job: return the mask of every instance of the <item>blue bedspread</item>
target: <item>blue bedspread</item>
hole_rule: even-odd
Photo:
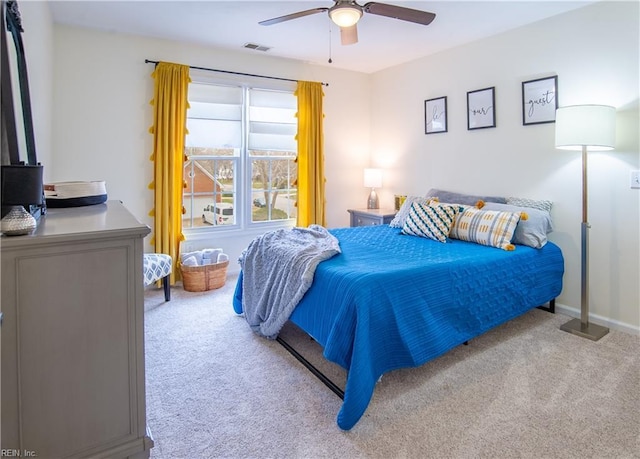
[[[339,239],[342,253],[317,266],[313,283],[289,319],[307,332],[323,346],[325,358],[342,366],[348,371],[344,401],[337,418],[339,428],[350,430],[363,415],[372,397],[376,382],[383,373],[399,368],[419,366],[468,340],[557,297],[561,293],[564,262],[560,249],[552,242],[539,249],[517,245],[513,252],[457,240],[442,243],[427,239],[400,234],[400,230],[386,225],[335,229],[330,232]],[[241,313],[242,279],[240,275],[234,300],[234,311]]]

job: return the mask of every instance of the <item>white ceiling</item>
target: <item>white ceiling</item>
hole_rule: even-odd
[[[331,7],[334,1],[318,0],[278,1],[178,1],[156,0],[121,1],[71,1],[49,0],[54,22],[108,31],[181,41],[250,53],[265,53],[243,48],[245,43],[252,43],[271,48],[266,54],[349,70],[370,73],[489,36],[593,3],[595,0],[571,1],[427,1],[395,1],[383,2],[436,13],[436,19],[428,26],[421,25],[366,13],[358,24],[359,43],[341,47],[339,29],[331,21],[326,13],[320,13],[269,26],[261,26],[257,22],[287,14],[319,7]],[[327,62],[331,55],[332,63]]]

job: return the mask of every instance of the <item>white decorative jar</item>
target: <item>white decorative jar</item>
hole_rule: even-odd
[[[0,220],[0,229],[2,233],[8,236],[26,235],[32,232],[37,227],[37,220],[28,212],[27,212],[23,206],[17,205],[11,207],[10,211]]]

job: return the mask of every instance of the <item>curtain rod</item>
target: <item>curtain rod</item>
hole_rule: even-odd
[[[202,70],[222,73],[238,75],[254,77],[270,79],[285,81],[294,82],[298,82],[298,80],[291,79],[278,77],[268,76],[262,75],[231,71],[216,69],[194,66],[189,66],[190,69]],[[151,63],[157,65],[160,61],[145,59],[145,63]],[[329,86],[329,83],[320,82],[321,85],[325,86]]]

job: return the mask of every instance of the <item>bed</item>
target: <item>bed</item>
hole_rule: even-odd
[[[337,425],[344,430],[350,430],[365,412],[373,394],[376,383],[384,373],[401,368],[418,366],[531,309],[554,301],[561,291],[564,262],[560,248],[549,241],[540,249],[517,244],[512,252],[451,238],[445,244],[431,239],[406,235],[398,228],[381,225],[368,227],[342,228],[328,230],[339,240],[341,253],[317,265],[312,283],[288,319],[306,332],[322,346],[324,357],[348,370],[342,406],[337,416]],[[242,272],[236,286],[233,306],[236,313],[242,313]]]

